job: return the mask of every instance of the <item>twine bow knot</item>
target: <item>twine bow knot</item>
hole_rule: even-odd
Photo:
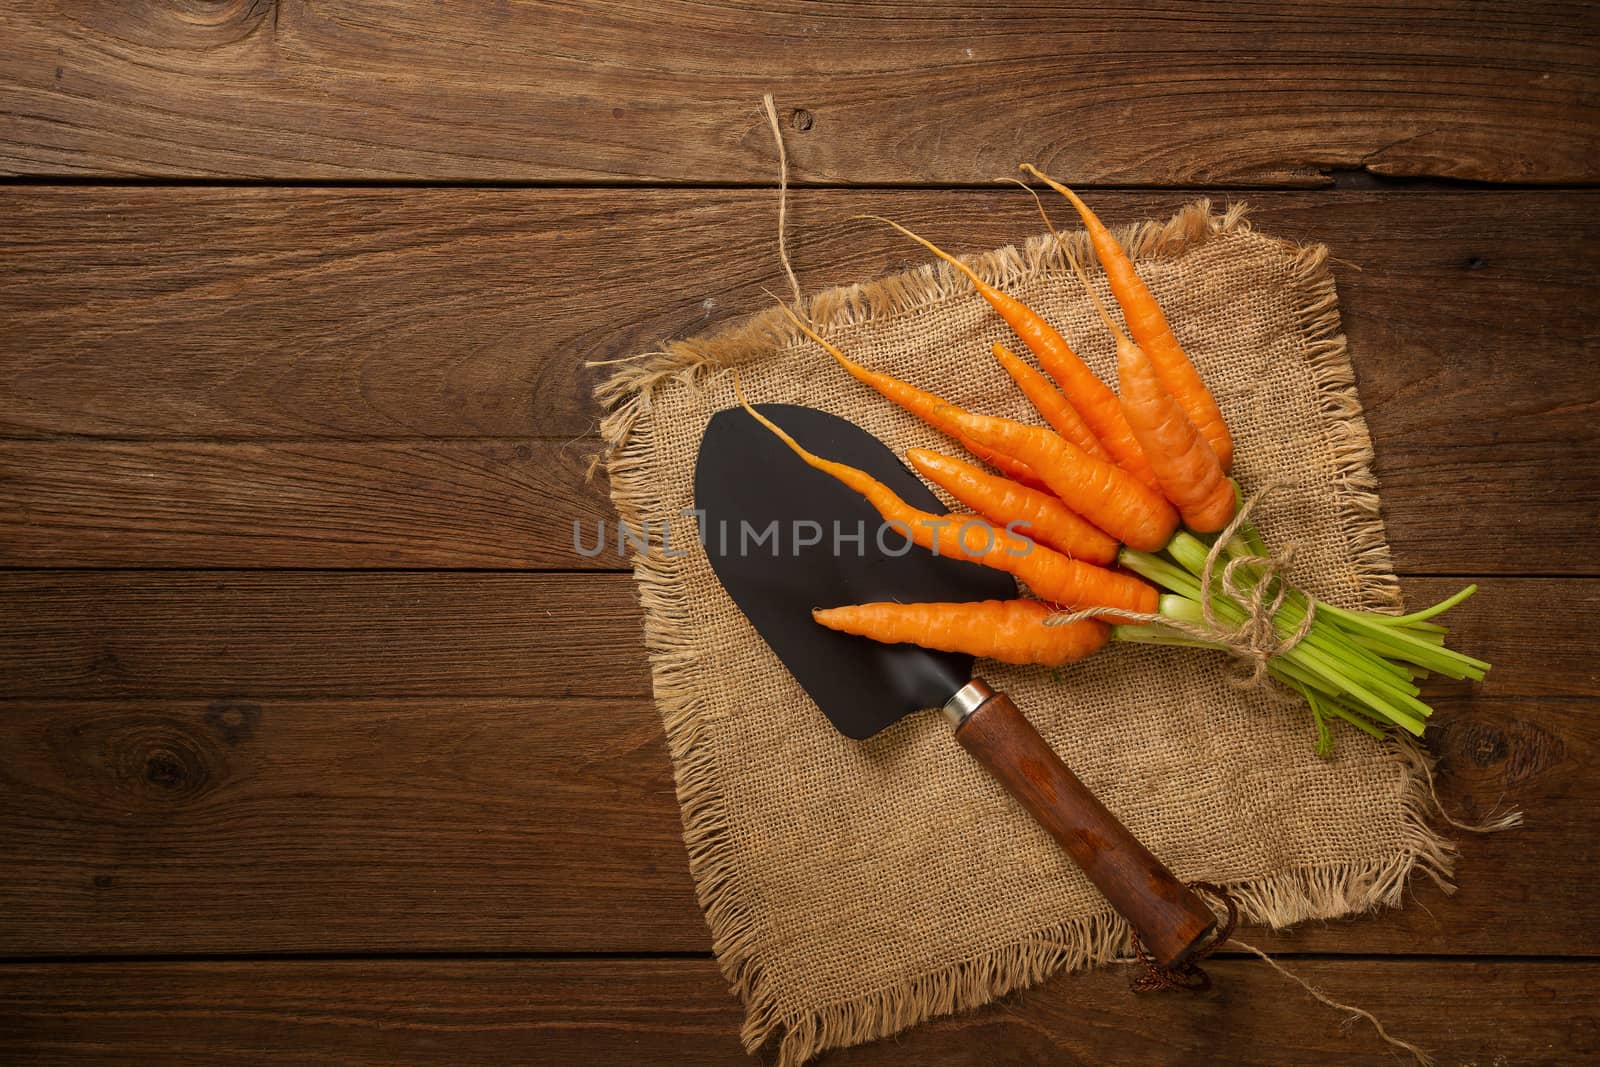
[[[1157,624],[1225,649],[1246,668],[1230,681],[1239,688],[1254,689],[1266,685],[1270,660],[1293,649],[1308,636],[1316,615],[1316,600],[1307,594],[1305,614],[1292,632],[1282,636],[1275,622],[1292,589],[1287,579],[1298,546],[1293,542],[1273,553],[1236,555],[1222,563],[1228,545],[1248,521],[1258,504],[1282,485],[1277,483],[1266,485],[1244,501],[1229,524],[1215,537],[1200,572],[1200,606],[1204,625],[1159,614],[1138,613],[1112,607],[1095,607],[1053,616],[1046,625],[1061,625],[1085,619],[1109,616]],[[1235,627],[1219,618],[1213,600],[1214,587],[1241,606],[1246,617]]]

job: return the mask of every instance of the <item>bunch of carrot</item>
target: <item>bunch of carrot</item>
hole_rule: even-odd
[[[1430,620],[1473,593],[1473,586],[1430,609],[1401,617],[1336,609],[1285,586],[1264,562],[1272,556],[1249,523],[1236,523],[1238,489],[1228,477],[1234,445],[1221,411],[1123,247],[1076,193],[1026,164],[1023,168],[1067,198],[1080,215],[1126,325],[1126,333],[1099,302],[1080,266],[1067,255],[1116,345],[1118,392],[1101,381],[1043,316],[987,282],[959,260],[896,223],[884,221],[963,273],[1037,359],[1042,372],[997,343],[992,354],[1040,415],[1043,427],[970,412],[920,388],[855,362],[789,311],[797,328],[829,352],[846,372],[953,439],[1000,474],[935,450],[911,449],[907,461],[974,513],[939,517],[917,510],[864,471],[812,454],[752,408],[748,410],[805,461],[861,493],[886,520],[902,524],[921,547],[1007,571],[1023,581],[1038,599],[938,604],[873,603],[820,609],[813,614],[821,625],[885,642],[906,642],[1013,662],[1057,666],[1087,657],[1111,640],[1228,649],[1232,630],[1249,624],[1253,602],[1275,604],[1269,626],[1287,641],[1266,663],[1268,673],[1304,697],[1315,722],[1318,752],[1332,751],[1328,721],[1335,717],[1376,736],[1388,725],[1420,734],[1429,712],[1415,681],[1433,671],[1453,678],[1481,678],[1489,665],[1443,647],[1445,629]],[[1231,561],[1230,582],[1205,580],[1209,556],[1213,576]],[[1214,542],[1224,529],[1231,536],[1219,549]]]

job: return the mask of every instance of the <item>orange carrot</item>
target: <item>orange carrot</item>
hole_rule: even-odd
[[[1022,580],[1041,598],[1072,608],[1104,606],[1153,615],[1159,603],[1155,589],[1137,578],[1073,559],[967,514],[938,515],[910,506],[885,485],[860,469],[814,455],[746,402],[741,394],[739,400],[749,413],[787,444],[803,461],[862,494],[887,522],[896,523],[916,544],[938,554],[971,561],[1010,573]]]
[[[1025,524],[1017,531],[1033,540],[1076,558],[1099,564],[1108,564],[1116,557],[1117,541],[1068,508],[1054,496],[987,473],[963,461],[924,449],[913,448],[906,451],[906,458],[918,472],[945,489],[957,499],[997,525]]]
[[[1234,490],[1212,448],[1162,382],[1147,354],[1116,325],[1089,285],[1089,281],[1076,261],[1068,257],[1108,331],[1113,334],[1117,349],[1121,403],[1130,424],[1155,471],[1165,495],[1177,508],[1185,524],[1199,533],[1221,531],[1235,515],[1236,499]]]
[[[1176,338],[1159,305],[1135,269],[1133,262],[1103,223],[1071,189],[1055,181],[1030,164],[1022,164],[1022,168],[1066,197],[1079,213],[1134,340],[1144,349],[1162,383],[1211,446],[1225,474],[1231,467],[1233,448],[1230,432],[1213,396]]]
[[[1056,382],[1106,450],[1117,463],[1153,486],[1153,477],[1113,393],[1073,351],[1062,336],[1043,317],[1021,302],[985,282],[968,266],[923,238],[891,220],[869,215],[864,217],[884,222],[918,243],[966,275],[977,290],[1024,341],[1043,367]]]
[[[976,442],[1018,458],[1029,465],[1063,502],[1102,530],[1137,550],[1156,551],[1164,548],[1178,524],[1178,514],[1159,493],[1121,467],[1090,456],[1050,430],[1001,418],[961,412],[949,416]]]
[[[1092,619],[1052,626],[1045,624],[1053,609],[1034,600],[989,601],[975,602],[902,604],[889,601],[813,610],[814,620],[829,628],[886,643],[910,643],[937,650],[970,654],[1009,663],[1057,666],[1081,660],[1106,645],[1111,629],[1099,620]]]
[[[975,456],[1016,480],[1040,489],[1046,488],[1043,481],[1024,463],[979,444],[962,434],[950,417],[963,409],[939,397],[883,372],[872,371],[851,359],[839,349],[821,337],[785,305],[779,304],[782,310],[802,333],[824,349],[851,375],[935,428],[955,438]]]
[[[825,350],[852,376],[937,429],[951,436],[959,436],[961,432],[950,418],[951,414],[963,409],[935,395],[885,373],[870,370],[846,356],[841,350],[824,339],[785,305],[779,304],[780,309],[802,333]]]
[[[1024,462],[982,445],[964,434],[956,436],[958,440],[969,453],[999,471],[1008,478],[1022,485],[1046,493],[1050,492],[1049,488],[1033,469]]]
[[[995,342],[992,348],[995,357],[1049,425],[1066,439],[1096,458],[1113,459],[1068,399],[1042,375],[999,343]],[[1017,184],[1032,197],[1044,222],[1058,245],[1065,247],[1037,193],[1020,179],[1009,179]],[[1143,479],[1154,489],[1153,472],[1147,472],[1151,476]]]
[[[1103,459],[1110,459],[1109,455],[1071,403],[1044,375],[1035,370],[997,341],[992,347],[993,355],[1024,394],[1047,424],[1063,437],[1090,455]]]

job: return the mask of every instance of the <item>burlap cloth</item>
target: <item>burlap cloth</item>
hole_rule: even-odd
[[[1107,961],[1125,946],[1126,927],[1048,836],[955,744],[941,715],[916,713],[864,744],[837,735],[721,589],[702,551],[671,559],[657,550],[634,559],[656,692],[672,755],[690,863],[721,966],[746,1006],[745,1042],[752,1050],[779,1034],[781,1063],[794,1065],[823,1050],[891,1034],[933,1015],[967,1009],[1058,971]],[[1061,673],[980,661],[977,672],[1010,695],[1081,778],[1180,877],[1230,886],[1247,921],[1279,926],[1397,904],[1413,871],[1449,876],[1450,848],[1427,828],[1423,758],[1411,744],[1377,742],[1337,724],[1337,758],[1318,759],[1306,707],[1231,687],[1222,653],[1117,645]],[[1345,350],[1325,247],[1300,248],[1253,231],[1237,207],[1217,216],[1201,201],[1170,219],[1119,233],[1220,402],[1238,443],[1235,473],[1246,489],[1287,482],[1257,513],[1268,543],[1298,542],[1295,583],[1343,607],[1391,608],[1399,603],[1369,466],[1371,447]],[[732,327],[643,356],[601,388],[613,499],[623,521],[683,527],[698,444],[711,413],[735,403],[729,366],[753,401],[811,404],[851,419],[896,449],[953,446],[851,377],[771,312]],[[935,266],[815,296],[807,309],[828,337],[865,365],[910,380],[973,410],[1038,421],[988,351],[993,340],[1016,344],[1001,320],[953,270]],[[1106,381],[1114,381],[1113,347],[1054,242],[1040,238],[969,260],[981,275],[1045,314]],[[1083,234],[1073,233],[1077,258],[1092,261]]]

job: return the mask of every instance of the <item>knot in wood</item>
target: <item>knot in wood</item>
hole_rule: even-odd
[[[191,803],[212,790],[225,773],[225,765],[215,743],[178,719],[142,717],[123,721],[107,730],[102,741],[104,765],[111,773],[121,794],[164,805]]]

